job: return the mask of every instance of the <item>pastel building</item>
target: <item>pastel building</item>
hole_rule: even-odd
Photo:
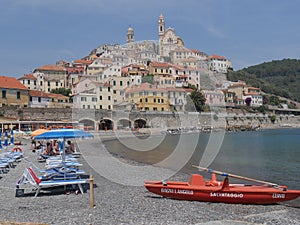
[[[0,76],[0,107],[5,106],[30,107],[29,106],[29,91],[27,87],[25,86],[15,78],[11,77],[4,76]]]
[[[126,101],[135,105],[134,109],[138,110],[143,111],[170,111],[170,104],[168,98],[168,93],[167,89],[163,88],[158,88],[155,86],[151,84],[147,83],[142,83],[141,85],[137,86],[133,86],[129,88],[126,89]]]

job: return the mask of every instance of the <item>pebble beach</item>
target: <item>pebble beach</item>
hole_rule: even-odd
[[[15,197],[16,191],[16,183],[21,176],[24,170],[29,164],[26,160],[22,160],[17,164],[15,168],[11,168],[9,172],[4,174],[0,174],[0,189],[1,193],[0,202],[0,224],[94,224],[175,224],[221,225],[226,224],[240,225],[249,224],[264,224],[268,225],[275,224],[300,224],[300,207],[287,203],[271,205],[238,205],[214,203],[182,201],[165,198],[155,195],[149,192],[143,187],[131,186],[127,186],[112,182],[103,177],[91,168],[82,157],[79,160],[83,165],[82,169],[85,170],[87,180],[89,179],[89,175],[93,175],[94,183],[94,207],[90,207],[90,195],[89,184],[86,185],[86,193],[78,195],[72,192],[68,194],[62,189],[50,193],[46,192],[42,192],[35,198],[30,189],[25,189],[26,196],[20,197]],[[32,152],[32,148],[29,140],[24,140],[21,145],[26,159],[43,168],[43,163],[37,163],[37,154]],[[173,178],[176,180],[189,180],[189,174],[177,173]],[[1,152],[6,151],[3,148]]]

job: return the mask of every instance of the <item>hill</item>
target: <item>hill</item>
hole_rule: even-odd
[[[280,96],[300,102],[300,60],[294,59],[285,59],[281,60],[275,60],[271,62],[267,62],[257,65],[246,68],[236,71],[230,71],[227,76],[227,80],[233,81],[242,80],[251,85],[255,87],[259,87],[264,92]]]

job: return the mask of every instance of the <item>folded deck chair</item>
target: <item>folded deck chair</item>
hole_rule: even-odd
[[[35,187],[36,189],[35,196],[36,198],[40,191],[40,190],[44,188],[54,187],[70,185],[78,185],[80,191],[83,195],[83,191],[82,184],[87,183],[87,180],[85,179],[80,179],[56,180],[51,180],[43,181],[38,178],[38,177],[30,167],[29,168],[25,168],[24,172],[22,176],[17,183],[16,188],[19,189],[19,188],[22,184],[29,183]]]
[[[80,178],[80,174],[81,175],[85,174],[85,171],[77,168],[67,167],[61,166],[63,167],[57,167],[49,169],[42,169],[37,166],[33,163],[25,158],[24,157],[24,161],[28,162],[30,165],[30,166],[34,167],[39,174],[38,178],[42,180],[46,180],[53,179],[53,180],[58,179],[73,179]]]
[[[7,173],[9,170],[9,164],[7,163],[0,162],[0,173]]]
[[[76,162],[57,162],[53,163],[50,164],[46,165],[45,164],[46,169],[59,168],[66,166],[66,167],[71,168],[77,168],[81,166],[83,166],[83,164]]]

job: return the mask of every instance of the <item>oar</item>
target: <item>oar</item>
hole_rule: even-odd
[[[235,178],[249,181],[256,182],[268,185],[276,188],[283,189],[280,185],[273,183],[268,182],[259,180],[246,177],[233,174],[227,173],[220,171],[215,170],[208,168],[206,168],[198,166],[192,165],[194,167],[199,169],[210,173],[214,173],[220,175],[228,177],[232,177]]]

